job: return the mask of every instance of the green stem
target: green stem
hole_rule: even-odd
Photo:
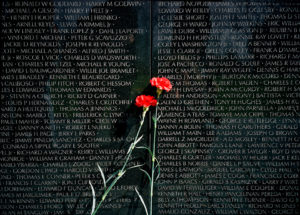
[[[131,156],[132,152],[134,148],[134,145],[136,142],[142,127],[142,126],[144,122],[145,114],[143,111],[141,122],[140,120],[140,125],[135,138],[133,143],[134,144],[129,147],[131,147],[125,162],[122,168],[120,173],[119,174],[123,172]]]
[[[96,215],[97,212],[101,206],[101,205],[110,191],[120,178],[124,175],[125,171],[124,171],[130,158],[135,145],[142,127],[143,123],[144,123],[144,119],[147,111],[144,110],[142,115],[142,119],[141,119],[139,128],[135,137],[133,144],[130,145],[129,153],[128,154],[125,163],[124,163],[122,168],[119,172],[117,176],[110,185],[105,191],[100,202],[99,203],[96,208],[92,215]]]
[[[153,205],[153,194],[154,180],[155,162],[155,157],[156,139],[157,121],[157,114],[159,102],[159,97],[158,95],[157,103],[155,111],[154,122],[154,130],[153,139],[152,156],[152,161],[151,176],[151,180],[150,197],[150,215],[152,215]]]
[[[122,177],[125,172],[123,172],[123,174],[118,174],[118,175],[111,184],[106,190],[103,195],[101,201],[100,201],[92,215],[96,215],[97,212],[101,206],[101,205],[110,191],[120,178]]]

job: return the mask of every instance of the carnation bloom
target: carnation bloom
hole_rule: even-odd
[[[171,86],[170,80],[164,77],[161,78],[157,77],[153,77],[150,81],[151,85],[157,87],[157,91],[159,96],[163,90],[164,90],[168,92],[172,89],[172,84]]]
[[[147,108],[150,106],[156,106],[157,102],[157,101],[153,96],[145,95],[141,95],[137,97],[135,101],[135,105],[138,107],[142,107]]]

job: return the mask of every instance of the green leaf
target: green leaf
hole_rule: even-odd
[[[150,148],[143,146],[139,147],[135,147],[138,149],[144,149],[148,151],[151,156],[152,158],[153,156],[153,154],[151,150],[150,149]]]
[[[108,193],[109,193],[112,188],[123,175],[124,175],[125,171],[121,173],[120,171],[118,175],[107,189],[103,195],[102,198],[102,202],[106,197]]]
[[[99,164],[97,163],[98,168],[101,174],[101,176],[103,180],[104,185],[104,189],[106,189],[106,182],[104,173]]]
[[[142,197],[138,191],[136,187],[135,190],[139,197],[144,207],[144,208],[146,215],[148,215],[148,212],[147,207]]]
[[[136,145],[139,141],[140,142],[143,137],[143,135],[141,136],[136,140],[134,144]]]
[[[151,183],[152,180],[150,176],[145,170],[141,169],[140,170],[144,172],[148,178],[150,183]]]
[[[161,169],[160,170],[160,165],[159,161],[155,158],[155,159],[157,163],[156,167],[155,168],[155,169],[158,168],[158,174],[155,180],[156,181],[157,181],[160,175]]]
[[[157,118],[157,122],[161,117],[162,115],[159,115]]]
[[[92,206],[91,215],[93,215],[94,211],[95,211],[96,201],[96,197],[94,188],[90,180],[89,179],[89,183],[91,187],[92,192],[93,200]]]
[[[108,180],[112,179],[114,176],[114,175],[118,174],[118,175],[113,181],[104,193],[99,203],[96,208],[92,214],[92,215],[96,215],[97,212],[101,206],[101,205],[105,199],[106,197],[113,187],[117,182],[125,173],[127,171],[121,172],[122,171],[118,171],[116,172],[111,176],[110,177]]]
[[[119,170],[115,172],[107,179],[106,183],[108,183],[113,177],[119,173]]]
[[[128,170],[132,169],[137,168],[145,165],[143,164],[139,165],[137,165],[127,168],[127,170]]]
[[[143,134],[142,136],[138,138],[135,142],[131,143],[131,144],[127,152],[127,156],[131,150],[133,150],[137,143],[140,142],[143,137]]]

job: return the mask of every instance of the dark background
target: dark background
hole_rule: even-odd
[[[101,165],[107,177],[119,168],[137,129],[141,110],[134,106],[134,99],[141,94],[155,95],[155,90],[149,84],[150,77],[163,76],[169,78],[174,86],[171,92],[163,94],[160,104],[161,118],[158,125],[157,155],[161,165],[161,175],[156,184],[154,195],[154,214],[219,214],[269,214],[290,215],[299,213],[299,85],[300,11],[299,4],[291,1],[78,1],[46,1],[2,1],[1,6],[1,104],[0,135],[1,171],[0,214],[90,214],[92,197],[88,181],[92,180],[99,201],[104,187],[96,163]],[[118,183],[101,208],[99,214],[144,214],[143,208],[134,190],[137,185],[147,204],[149,185],[141,171],[131,170]],[[140,145],[150,145],[153,131],[149,116],[142,130],[144,137]],[[148,163],[150,158],[144,151],[136,151],[129,165]],[[145,165],[145,170],[149,171],[149,165]]]

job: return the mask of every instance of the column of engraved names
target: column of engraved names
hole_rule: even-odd
[[[48,174],[52,171],[42,167],[41,163],[35,163],[34,158],[43,155],[45,150],[49,150],[51,147],[52,130],[48,122],[49,115],[53,110],[45,96],[47,93],[46,82],[51,71],[50,65],[57,57],[53,54],[58,47],[58,43],[48,41],[48,36],[50,29],[54,27],[53,19],[53,11],[49,10],[51,7],[47,2],[43,5],[27,2],[16,1],[11,3],[5,2],[1,3],[3,7],[1,23],[3,27],[1,30],[3,49],[1,53],[3,73],[1,75],[1,153],[6,156],[1,156],[1,169],[3,169],[1,189],[1,200],[5,199],[1,204],[1,211],[5,214],[9,213],[13,214],[17,211],[35,211],[39,210],[38,204],[42,202],[41,198],[46,197],[51,197],[53,194],[44,193],[41,187],[58,185]],[[62,206],[45,205],[45,209],[54,210]]]
[[[168,77],[174,85],[172,91],[166,94],[160,103],[161,109],[164,113],[159,125],[158,142],[158,152],[162,167],[162,177],[158,187],[159,197],[158,201],[159,212],[162,214],[172,213],[177,214],[185,214],[190,212],[189,208],[194,211],[199,211],[204,210],[203,205],[207,200],[201,195],[201,187],[204,186],[213,191],[214,187],[210,185],[199,185],[199,179],[201,176],[201,169],[207,166],[207,159],[210,155],[209,145],[214,139],[214,131],[206,128],[205,123],[213,123],[213,117],[207,115],[208,111],[215,111],[211,105],[211,101],[213,97],[213,87],[210,83],[214,75],[202,75],[201,71],[205,66],[203,59],[207,34],[201,34],[200,32],[209,27],[209,9],[202,2],[158,2],[158,3],[158,39],[157,47],[158,69],[158,75]],[[194,198],[188,198],[191,194]]]
[[[1,55],[4,74],[1,77],[1,136],[1,147],[3,174],[3,193],[1,197],[6,199],[1,206],[5,211],[26,211],[31,214],[43,208],[47,211],[62,211],[63,201],[71,207],[77,201],[79,191],[86,191],[86,195],[90,195],[88,180],[94,178],[93,184],[101,184],[100,174],[91,174],[95,166],[95,162],[82,162],[86,160],[95,161],[101,161],[105,172],[117,153],[125,153],[125,150],[114,150],[110,143],[117,143],[122,142],[124,138],[113,136],[112,129],[124,110],[132,102],[128,98],[132,82],[137,72],[135,65],[138,58],[134,52],[135,38],[145,34],[144,29],[140,29],[135,26],[120,24],[123,17],[118,14],[121,10],[125,11],[132,6],[134,10],[144,4],[137,2],[131,5],[119,1],[103,3],[89,1],[85,3],[78,1],[67,3],[54,3],[50,1],[32,2],[16,1],[12,3],[3,3],[5,16],[2,16],[3,51]],[[79,202],[77,210],[86,210],[85,202]],[[80,19],[79,13],[83,15]]]
[[[206,56],[210,69],[218,72],[216,105],[220,107],[219,115],[223,117],[218,126],[214,126],[221,142],[214,147],[215,154],[212,159],[220,161],[213,164],[217,167],[225,167],[221,171],[221,177],[230,181],[224,182],[221,189],[227,190],[227,195],[233,196],[235,192],[246,197],[252,208],[272,214],[281,213],[286,213],[282,207],[286,198],[293,202],[295,197],[290,195],[288,188],[281,188],[286,190],[281,192],[276,189],[277,186],[295,183],[298,156],[294,156],[297,152],[298,133],[298,119],[294,119],[296,112],[287,110],[298,110],[299,105],[296,101],[299,94],[298,89],[295,85],[299,79],[295,67],[295,60],[299,57],[297,49],[289,47],[296,44],[298,33],[293,27],[299,19],[297,9],[293,9],[293,5],[284,4],[277,8],[264,2],[244,3],[223,2],[210,7],[212,24],[211,37],[216,39],[216,43],[212,41],[206,51]],[[224,199],[222,203],[224,210],[218,209],[221,213],[232,210]],[[277,204],[264,205],[269,196],[273,196]],[[286,158],[286,162],[278,161]],[[245,180],[250,180],[248,186]],[[287,178],[284,182],[280,178]],[[250,197],[257,194],[257,198]],[[296,207],[293,203],[289,207]],[[232,181],[236,186],[231,186]],[[283,116],[289,119],[279,118]],[[235,174],[241,176],[236,178]],[[241,202],[236,204],[243,205]]]
[[[291,9],[289,4],[285,5],[277,9],[271,6],[267,6],[266,2],[254,3],[243,3],[224,3],[216,4],[211,7],[211,21],[212,19],[211,40],[209,46],[206,51],[206,59],[212,71],[221,74],[218,79],[218,98],[216,104],[224,106],[224,112],[230,112],[227,116],[238,117],[283,116],[281,115],[292,116],[290,115],[281,113],[290,109],[297,108],[297,103],[294,98],[299,94],[294,86],[298,81],[295,73],[297,64],[296,62],[298,49],[290,46],[297,45],[296,41],[298,36],[297,30],[293,27],[299,18],[296,14],[286,15],[287,11],[296,11]],[[229,38],[221,39],[226,34],[232,35]],[[256,27],[252,26],[257,23]],[[248,15],[244,15],[246,11]]]
[[[125,136],[116,136],[117,123],[121,119],[126,118],[124,111],[132,102],[130,98],[130,91],[133,85],[137,72],[136,65],[139,58],[135,53],[136,38],[143,36],[146,31],[142,28],[138,28],[137,23],[136,11],[144,4],[139,1],[129,4],[119,1],[110,1],[101,3],[95,2],[90,6],[91,2],[87,3],[91,8],[88,16],[79,18],[76,29],[70,34],[65,46],[76,49],[76,54],[72,54],[66,55],[66,61],[70,62],[76,69],[76,80],[74,90],[68,96],[70,103],[69,107],[64,107],[59,110],[63,113],[66,112],[71,115],[71,125],[66,129],[66,135],[77,135],[81,140],[76,147],[78,155],[86,157],[91,161],[97,161],[107,174],[112,173],[113,169],[117,166],[116,160],[119,160],[125,153],[125,149],[119,149],[120,143],[132,140]],[[82,174],[76,174],[76,179],[68,180],[71,185],[81,184],[81,188],[77,186],[79,190],[85,190],[87,197],[90,193],[88,185],[88,180],[95,177],[92,181],[93,184],[103,186],[103,182],[99,180],[101,176],[98,174],[85,174],[86,169],[95,169],[95,162],[85,163],[80,164]],[[121,208],[123,203],[121,200],[105,205],[104,208]],[[113,194],[120,194],[120,191],[132,189],[130,186],[116,185],[114,189],[119,191],[117,192],[112,191]]]

